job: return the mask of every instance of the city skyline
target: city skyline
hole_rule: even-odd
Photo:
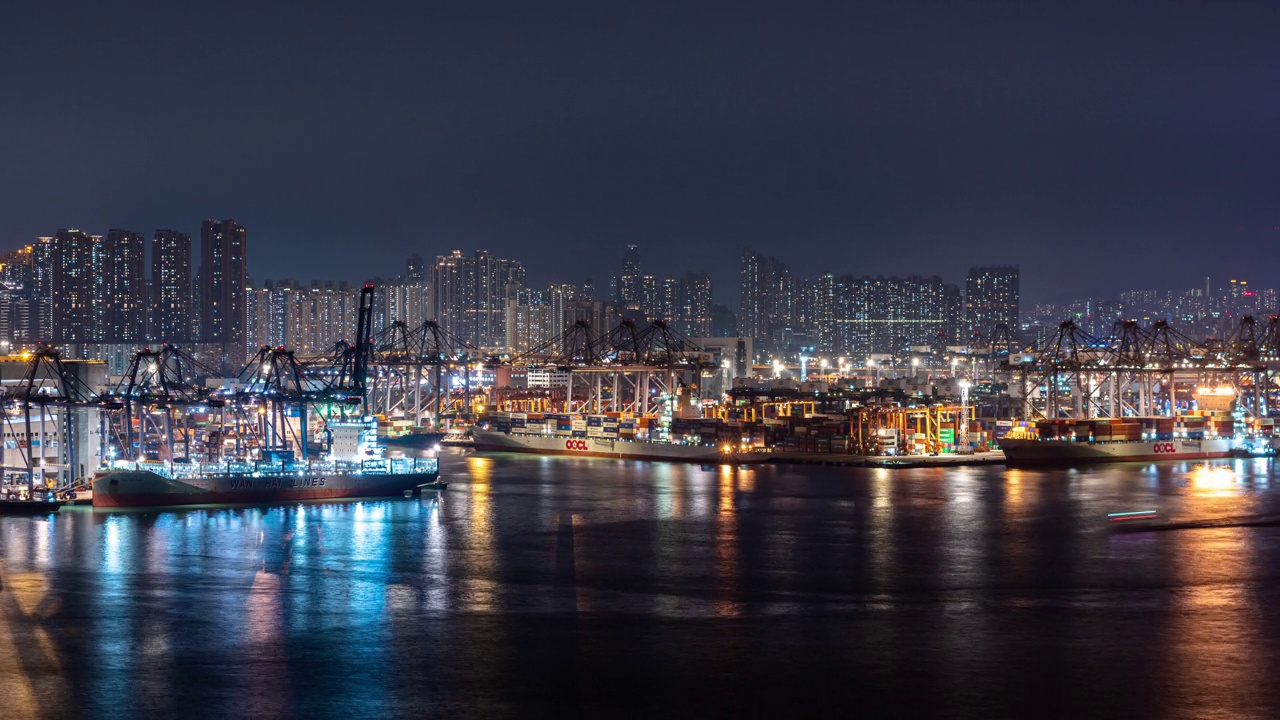
[[[589,6],[559,15],[507,3],[498,11],[418,5],[383,14],[317,13],[305,19],[230,5],[136,18],[89,5],[79,14],[31,3],[14,9],[8,28],[57,28],[60,51],[51,57],[44,32],[8,36],[13,107],[58,107],[71,97],[86,105],[167,109],[134,113],[64,112],[55,124],[21,112],[0,117],[0,126],[21,148],[0,170],[0,243],[12,250],[57,227],[173,228],[195,233],[192,217],[236,217],[255,230],[255,277],[351,278],[385,274],[383,258],[469,247],[524,260],[531,278],[600,276],[599,248],[611,256],[630,243],[645,247],[654,273],[702,268],[723,288],[735,276],[741,246],[786,253],[795,272],[811,277],[832,266],[860,275],[946,275],[955,265],[1019,264],[1030,302],[1052,301],[1077,288],[1096,296],[1122,283],[1170,289],[1240,272],[1224,246],[1250,247],[1260,265],[1280,263],[1280,221],[1274,201],[1275,100],[1260,92],[1279,64],[1268,31],[1280,17],[1275,4],[1239,2],[1227,13],[1191,5],[1152,10],[1101,2],[1037,8],[991,7],[977,20],[965,8],[907,2],[796,13],[762,7],[724,8],[694,1],[669,12],[646,6],[622,17]],[[208,43],[204,27],[240,27],[226,42]],[[1090,37],[1087,54],[1073,38]]]
[[[714,272],[703,266],[682,265],[675,259],[658,257],[656,261],[640,245],[628,244],[612,248],[605,246],[598,248],[597,261],[585,276],[565,276],[556,268],[534,275],[527,268],[539,266],[539,253],[533,252],[516,259],[535,284],[543,285],[590,280],[600,291],[601,299],[617,299],[615,290],[610,284],[617,276],[617,257],[626,255],[629,248],[636,248],[644,259],[645,274],[655,277],[683,275],[690,272],[708,274],[716,291],[713,302],[739,312],[741,308],[737,284],[742,270],[736,261],[732,272]],[[1216,283],[1215,289],[1224,288],[1248,274],[1230,268],[1221,275],[1191,274],[1187,283],[1169,279],[1144,285],[1116,285],[1088,293],[1064,289],[1052,293],[1024,279],[1022,286],[1023,304],[1028,308],[1040,305],[1069,305],[1082,299],[1116,300],[1121,293],[1134,291],[1177,292]],[[262,261],[250,262],[245,269],[245,277],[259,283],[265,280],[289,280],[303,284],[333,282],[361,283],[377,278],[398,276],[391,270],[398,260],[381,261],[376,271],[368,274],[336,272],[311,276],[285,269],[277,273],[262,271]],[[948,282],[963,283],[965,279],[953,263],[942,272],[928,272],[929,264],[923,263],[917,266],[906,265],[902,272],[891,272],[875,268],[821,267],[810,273],[795,271],[795,276],[818,277],[827,272],[869,277],[901,277],[938,275]],[[61,228],[107,239],[115,232],[134,233],[146,238],[149,231],[115,225],[101,231],[80,229],[88,226],[67,225]],[[413,258],[451,252],[454,247],[475,247],[462,244],[430,250],[426,244],[407,249],[404,257]],[[195,233],[167,228],[154,229],[155,236],[172,233],[176,236],[200,239],[204,231],[201,222],[175,225],[195,227]],[[0,247],[0,256],[18,253],[28,247],[37,246],[42,238],[56,236],[47,232],[12,247]],[[156,241],[145,243],[145,262],[152,275],[158,270],[154,257]],[[963,267],[999,266],[1007,263],[976,258]],[[1047,269],[1014,264],[1021,268],[1024,277],[1042,275]],[[201,258],[197,253],[191,272],[193,282],[198,281],[198,264]],[[789,257],[786,263],[790,269],[806,267]],[[731,251],[735,258],[751,245],[741,245]],[[193,243],[189,252],[203,252],[201,243]],[[1280,311],[1274,307],[1268,314]]]
[[[1245,274],[1239,267],[1229,267],[1219,274],[1187,271],[1185,282],[1165,276],[1146,284],[1121,284],[1121,278],[1109,286],[1096,286],[1096,291],[1082,293],[1069,287],[1051,291],[1041,282],[1024,282],[1024,305],[1067,304],[1083,297],[1114,299],[1119,293],[1137,290],[1178,292],[1190,287],[1202,286],[1208,277],[1213,282],[1225,282],[1215,278],[1238,278]],[[609,285],[616,258],[632,246],[644,248],[632,242],[615,246],[599,246],[593,264],[583,266],[585,274],[565,275],[561,265],[546,265],[538,252],[530,252],[520,261],[532,278],[541,284],[553,284],[559,282],[580,282],[587,277],[605,292],[612,292]],[[729,281],[741,272],[736,262],[742,249],[755,246],[742,242],[722,252],[735,258],[730,269],[722,263],[711,265],[681,265],[681,259],[645,256],[646,273],[657,275],[678,275],[690,272],[705,272],[717,279],[716,304],[739,310],[740,295]],[[255,279],[293,279],[306,284],[313,281],[358,283],[377,277],[395,277],[387,270],[397,261],[380,261],[371,273],[344,272],[339,268],[319,274],[297,273],[298,266],[278,268],[279,272],[270,272],[260,260],[251,262],[246,276]],[[881,269],[860,265],[856,268],[842,267],[835,272],[876,277],[905,277],[909,275],[938,275],[949,282],[964,282],[964,277],[957,272],[955,263],[949,263],[935,273],[927,260],[914,265],[915,259],[893,264],[891,269]],[[476,247],[475,243],[460,243],[445,245],[430,243],[407,247],[404,256],[422,256],[451,251],[456,247]],[[818,277],[832,268],[825,264],[813,265],[802,259],[788,264],[804,277]],[[123,232],[137,232],[147,236],[148,232],[176,232],[200,238],[201,228],[199,223],[174,223],[175,227],[194,227],[196,232],[129,228]],[[48,229],[25,242],[10,243],[0,248],[0,255],[21,250],[41,237],[50,237]],[[1011,264],[996,256],[985,258],[975,257],[960,264],[966,266]],[[1048,269],[1011,262],[1023,269],[1024,278],[1043,278]],[[106,236],[124,225],[108,223],[111,228],[85,232]],[[151,243],[147,242],[146,265],[151,266]],[[271,241],[256,237],[255,243],[261,243],[270,251]],[[67,224],[65,228],[83,228],[89,225]],[[800,272],[811,266],[813,272]],[[722,269],[712,270],[717,264]]]
[[[485,249],[453,250],[430,259],[416,252],[404,258],[401,274],[364,279],[374,285],[372,329],[377,334],[399,323],[407,332],[430,319],[458,345],[506,354],[560,351],[560,335],[584,320],[596,337],[611,332],[623,319],[643,323],[662,321],[677,334],[693,338],[744,337],[762,354],[864,357],[943,352],[957,346],[981,347],[999,337],[1027,346],[1040,344],[1068,319],[1085,332],[1106,336],[1118,320],[1165,321],[1198,338],[1227,337],[1241,316],[1275,313],[1277,290],[1236,279],[1178,291],[1130,288],[1101,297],[1076,297],[1064,303],[1025,303],[1021,298],[1022,270],[1018,265],[975,265],[954,283],[937,275],[857,275],[832,268],[816,276],[800,276],[784,260],[743,248],[740,261],[737,306],[716,304],[715,283],[707,273],[690,270],[669,275],[652,272],[641,246],[623,247],[605,291],[592,281],[543,283],[528,280],[522,259],[500,258]],[[148,244],[143,234],[115,227],[102,236],[68,228],[4,256],[0,294],[0,337],[12,347],[38,341],[71,346],[81,358],[118,354],[119,346],[163,342],[201,345],[203,358],[233,368],[263,345],[285,346],[304,355],[324,354],[352,332],[361,281],[252,279],[247,230],[238,220],[202,220],[198,246],[188,234],[160,228]]]

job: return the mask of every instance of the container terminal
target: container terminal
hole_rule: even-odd
[[[750,463],[827,457],[889,459],[899,463],[998,456],[1011,464],[1208,458],[1274,452],[1275,373],[1280,366],[1280,325],[1273,316],[1264,329],[1246,316],[1226,341],[1193,342],[1161,320],[1148,327],[1120,320],[1106,337],[1091,337],[1068,321],[1037,347],[1018,342],[1006,328],[983,347],[916,348],[855,363],[845,358],[776,358],[758,363],[737,339],[684,339],[659,321],[646,326],[625,320],[604,333],[581,321],[524,355],[493,355],[451,336],[430,319],[415,328],[399,322],[373,333],[362,310],[353,343],[342,341],[324,355],[297,358],[288,348],[262,348],[236,373],[224,377],[177,346],[139,349],[123,373],[109,376],[102,362],[64,359],[57,348],[44,347],[0,361],[4,408],[4,487],[6,498],[54,499],[90,490],[95,476],[120,471],[148,472],[168,482],[257,473],[262,477],[353,467],[362,474],[421,475],[407,480],[429,480],[439,444],[469,442],[477,449],[698,462]]]

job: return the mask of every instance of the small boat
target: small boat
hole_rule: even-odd
[[[405,497],[419,496],[425,491],[441,491],[447,489],[448,483],[444,481],[437,480],[435,481],[421,484],[410,490],[404,492]]]
[[[917,464],[905,460],[897,459],[891,459],[887,460],[872,460],[868,463],[873,467],[892,468],[902,468],[915,467]]]
[[[36,499],[32,500],[14,499],[0,499],[0,515],[38,515],[55,513],[66,503],[62,500],[54,500]]]

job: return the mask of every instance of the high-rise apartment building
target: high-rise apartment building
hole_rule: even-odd
[[[8,343],[0,347],[5,353],[20,343],[30,342],[33,332],[31,312],[32,304],[26,294],[22,285],[0,279],[0,343]]]
[[[707,273],[688,273],[682,283],[682,291],[680,309],[680,332],[689,337],[708,337],[713,335],[713,298],[711,278]]]
[[[387,279],[377,277],[371,281],[375,286],[373,313],[373,328],[377,331],[395,322],[402,322],[412,327],[419,327],[424,321],[436,318],[436,308],[432,282],[436,268],[428,267],[422,256],[412,255],[406,259],[404,275]]]
[[[410,283],[425,283],[427,278],[427,270],[426,261],[419,255],[415,254],[410,256],[406,259],[406,270],[405,279]]]
[[[664,278],[657,284],[659,288],[653,311],[648,314],[648,320],[661,320],[678,333],[691,337],[706,337],[712,335],[712,288],[710,276],[705,273],[688,273],[682,278],[670,277]]]
[[[684,284],[680,278],[672,277],[666,277],[658,284],[659,288],[656,293],[657,297],[651,303],[646,314],[649,320],[660,320],[677,330],[682,316],[684,297]]]
[[[291,308],[299,291],[298,281],[286,279],[273,282],[267,279],[261,288],[253,291],[257,308],[255,325],[251,326],[255,337],[252,343],[247,343],[249,351],[255,351],[263,345],[274,347],[284,346],[288,347],[290,343],[290,326],[293,315]]]
[[[663,281],[654,275],[646,274],[640,277],[638,308],[634,303],[623,309],[633,316],[633,319],[640,321],[655,319],[661,316],[662,312],[661,308],[664,296]]]
[[[294,296],[289,318],[287,346],[303,355],[318,355],[332,350],[338,341],[344,339],[352,342],[357,320],[359,297],[359,289],[344,281],[314,281],[307,286],[300,288]]]
[[[475,283],[474,278],[475,273],[474,262],[462,254],[460,250],[455,250],[448,255],[438,256],[432,268],[431,284],[438,324],[442,330],[457,337],[466,339],[472,335],[468,322],[470,317],[466,310],[474,304]]]
[[[145,240],[142,234],[120,229],[113,229],[108,232],[102,249],[105,316],[105,326],[102,339],[114,343],[140,342],[146,339],[146,322],[148,306],[145,260]]]
[[[331,351],[340,340],[353,341],[359,302],[359,290],[344,281],[313,281],[308,285],[302,285],[295,280],[286,279],[274,282],[267,280],[259,287],[250,287],[246,293],[246,353],[251,354],[263,346],[285,346],[302,356],[320,355]]]
[[[563,330],[557,324],[554,305],[551,301],[551,291],[542,291],[523,289],[517,293],[516,298],[509,300],[505,316],[506,328],[505,348],[512,354],[524,353],[542,346],[550,341]]]
[[[52,242],[52,295],[53,341],[65,343],[79,343],[94,342],[101,339],[104,295],[105,288],[102,270],[102,238],[74,229],[58,230]]]
[[[476,251],[472,257],[467,257],[456,249],[450,255],[438,257],[432,269],[430,284],[438,321],[443,329],[478,347],[499,348],[505,344],[507,332],[505,317],[509,301],[515,299],[524,282],[524,268],[519,262],[494,257],[486,251]]]
[[[620,310],[643,311],[645,302],[644,281],[641,269],[638,245],[627,245],[624,250],[620,274],[613,278],[613,299]]]
[[[265,316],[267,291],[265,287],[261,288],[255,287],[251,277],[247,282],[245,306],[246,310],[245,349],[246,357],[252,356],[261,346],[265,344],[266,328]]]
[[[496,258],[486,251],[476,251],[474,256],[475,270],[474,314],[474,339],[470,341],[483,348],[500,348],[505,344],[506,334],[505,314],[509,300],[515,300],[524,283],[524,269],[522,264],[516,261]]]
[[[991,334],[996,325],[1003,324],[1015,332],[1019,329],[1019,267],[1015,265],[974,267],[970,269],[966,279],[965,308],[965,319],[969,335],[980,333],[985,337]]]
[[[203,342],[218,343],[239,349],[245,347],[245,292],[247,277],[247,234],[245,228],[233,220],[209,220],[202,222],[201,237],[200,294],[200,331]],[[242,358],[236,357],[229,360],[239,362]]]
[[[34,246],[30,245],[5,254],[0,261],[0,341],[7,341],[12,346],[19,343],[36,341],[39,337],[39,304],[35,295],[33,283],[33,266]]]
[[[22,248],[6,253],[0,260],[0,281],[25,287],[32,286],[32,271],[33,245],[27,245]]]
[[[567,283],[553,284],[543,295],[544,299],[551,309],[551,331],[547,339],[554,341],[550,350],[554,352],[559,352],[559,338],[571,322],[567,319],[574,316],[573,307],[582,302],[590,302],[595,299],[587,294],[584,286]]]
[[[712,305],[712,336],[717,337],[737,337],[737,317],[728,306],[720,305]]]
[[[837,276],[827,273],[817,278],[812,296],[816,348],[822,352],[855,357],[881,353],[902,353],[913,347],[943,345],[955,322],[957,287],[945,283],[938,277],[867,277]]]
[[[961,344],[965,339],[964,305],[962,294],[958,285],[947,283],[943,289],[944,316],[946,320],[942,329],[942,335],[938,338],[943,346]],[[1010,329],[1016,332],[1016,328],[1012,327]]]
[[[740,270],[741,308],[738,318],[740,334],[754,339],[779,345],[788,344],[793,327],[796,298],[795,282],[789,268],[776,259],[744,249]]]
[[[430,282],[422,279],[412,279],[409,275],[384,281],[375,280],[375,315],[380,317],[374,324],[375,330],[383,328],[393,322],[400,321],[411,327],[419,327],[424,321],[435,318],[434,300]]]
[[[182,343],[196,339],[193,328],[192,299],[192,270],[193,262],[192,239],[189,234],[166,229],[159,229],[153,234],[151,254],[151,317],[148,336],[157,342]]]
[[[53,278],[55,270],[54,255],[54,237],[39,237],[33,247],[32,266],[32,295],[36,319],[37,334],[35,340],[47,342],[55,339],[55,323],[53,307]]]
[[[611,332],[624,318],[622,311],[612,302],[592,300],[584,297],[567,303],[563,320],[563,328],[569,328],[580,322],[586,322],[591,328],[591,339],[595,341]],[[566,352],[566,348],[560,347],[557,351]]]

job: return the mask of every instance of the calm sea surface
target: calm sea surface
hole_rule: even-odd
[[[450,456],[443,463],[451,487],[437,498],[172,511],[97,511],[78,507],[49,518],[0,518],[0,717],[165,717],[304,718],[617,716],[1280,718],[1280,478],[1269,461],[1144,465],[1038,472],[985,468],[886,470],[778,467],[739,469],[503,455]],[[1167,521],[1214,521],[1226,526],[1117,534],[1106,513],[1148,509]]]

